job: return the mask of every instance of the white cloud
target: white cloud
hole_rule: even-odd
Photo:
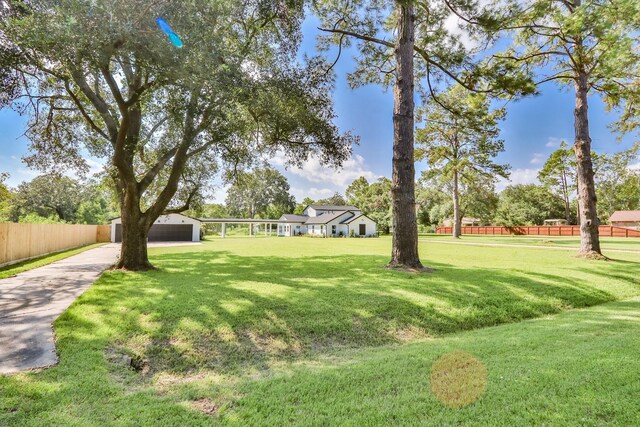
[[[344,162],[341,168],[336,169],[322,165],[318,159],[314,157],[310,157],[300,168],[289,168],[288,172],[305,180],[311,183],[320,183],[324,184],[328,187],[333,186],[342,192],[353,181],[363,175],[367,180],[372,181],[376,180],[379,176],[367,168],[364,158],[360,155],[355,155]],[[283,165],[284,159],[280,156],[276,156],[271,162],[276,165]]]
[[[231,185],[227,184],[225,185],[216,185],[207,193],[205,198],[208,203],[214,203],[225,204],[225,200],[227,195],[227,192]]]
[[[559,147],[561,142],[564,140],[566,140],[566,138],[558,137],[549,137],[546,144],[545,143],[545,147],[550,148],[555,148]]]
[[[291,187],[290,192],[295,198],[298,203],[300,203],[307,197],[316,200],[327,198],[332,196],[335,192],[335,190],[328,188],[318,188],[314,187],[306,188]]]
[[[521,168],[512,170],[509,179],[500,178],[496,185],[496,189],[499,193],[505,188],[510,185],[529,184],[538,184],[539,182],[537,176],[540,170],[541,169],[525,168]]]
[[[450,34],[459,38],[459,40],[466,49],[472,50],[481,46],[480,42],[476,39],[473,38],[468,30],[464,28],[465,23],[459,16],[452,12],[447,18],[444,23],[445,30]],[[499,0],[480,0],[476,3],[480,11],[490,6],[499,6],[504,4],[504,2]]]
[[[90,158],[86,158],[85,160],[89,168],[88,173],[89,176],[91,176],[102,171],[104,168],[104,163],[94,160]]]
[[[530,160],[530,164],[539,164],[543,162],[543,159],[544,157],[542,153],[534,153],[532,159]]]
[[[451,13],[445,21],[444,26],[447,32],[453,36],[457,36],[464,47],[468,49],[473,49],[478,46],[478,42],[472,39],[468,31],[462,28],[461,27],[462,20],[458,16],[453,13]]]
[[[19,168],[17,171],[18,175],[20,175],[26,178],[30,178],[30,179],[34,178],[40,174],[37,171],[25,168]]]

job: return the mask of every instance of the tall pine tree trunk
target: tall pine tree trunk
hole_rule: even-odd
[[[587,76],[585,72],[579,70],[576,74],[575,88],[576,92],[574,118],[575,116],[575,141],[574,150],[577,162],[577,176],[579,219],[581,238],[580,255],[585,256],[601,255],[598,228],[599,222],[597,217],[595,185],[591,154],[591,141],[589,133],[588,110],[588,89]]]
[[[462,221],[459,202],[459,181],[458,172],[454,170],[453,191],[453,238],[460,238],[461,232],[461,221]]]
[[[393,118],[394,134],[392,172],[392,201],[393,223],[392,256],[389,267],[398,268],[421,269],[422,265],[419,258],[417,224],[415,205],[415,182],[414,147],[414,71],[413,67],[414,43],[414,9],[411,0],[399,0],[395,3],[398,22],[398,30],[397,43],[395,48],[396,70],[396,80],[394,90],[394,114]]]
[[[561,177],[562,181],[562,190],[565,212],[565,218],[568,224],[570,224],[571,220],[570,216],[571,216],[569,200],[568,191],[568,186],[567,182],[566,173],[564,169],[563,168]]]

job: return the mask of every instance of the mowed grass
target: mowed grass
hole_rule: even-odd
[[[11,277],[23,272],[47,265],[52,263],[69,257],[93,248],[103,245],[105,243],[97,243],[95,244],[89,245],[64,251],[57,252],[32,259],[0,268],[0,279]]]
[[[637,407],[629,399],[638,392],[638,338],[638,300],[619,302],[549,318],[549,314],[640,296],[637,274],[640,255],[617,253],[614,261],[598,262],[575,258],[571,252],[521,248],[482,248],[431,243],[421,246],[423,262],[437,271],[430,274],[413,274],[386,270],[390,239],[241,238],[211,241],[199,246],[150,249],[152,262],[161,269],[146,273],[108,272],[54,323],[61,364],[42,372],[0,377],[0,425],[209,425],[213,422],[242,425],[411,424],[449,424],[466,423],[505,424],[514,418],[524,422],[584,424],[637,420]],[[451,409],[435,400],[429,389],[429,369],[439,356],[453,350],[469,351],[486,365],[489,379],[484,398],[464,409]],[[124,357],[139,361],[140,373],[130,369]],[[544,320],[479,329],[543,316]]]
[[[419,236],[424,241],[446,240],[455,241],[465,243],[498,244],[521,245],[532,245],[544,247],[574,248],[578,250],[580,246],[580,238],[576,236],[575,237],[557,236],[531,236],[509,235],[464,235],[459,239],[454,240],[449,234],[445,235],[439,234],[429,234]],[[606,255],[606,250],[613,250],[638,251],[640,254],[640,238],[600,237],[601,246]]]

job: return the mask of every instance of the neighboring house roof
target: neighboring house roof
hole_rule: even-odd
[[[352,212],[346,211],[343,211],[332,214],[323,214],[316,217],[309,217],[305,224],[325,224],[343,215],[348,212],[349,213],[353,214]]]
[[[283,214],[280,219],[288,221],[294,221],[301,222],[303,223],[309,219],[309,216],[305,215],[287,214]]]
[[[340,223],[343,224],[348,224],[362,217],[366,218],[375,223],[376,222],[369,217],[363,214],[358,214],[353,217],[348,218]]]
[[[360,209],[354,206],[346,205],[310,205],[305,208],[312,208],[318,210],[324,210],[345,211],[351,211],[355,210],[360,211]]]
[[[632,211],[615,211],[608,220],[611,222],[631,222],[640,221],[640,210],[634,210]]]

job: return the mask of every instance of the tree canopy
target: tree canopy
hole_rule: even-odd
[[[289,185],[287,179],[278,171],[272,168],[267,167],[256,169],[250,172],[240,174],[227,192],[226,203],[227,211],[233,216],[239,216],[245,218],[254,218],[258,216],[262,218],[278,218],[284,213],[291,213],[295,207],[295,199],[289,193]]]
[[[529,72],[538,74],[538,84],[554,81],[562,85],[570,85],[575,91],[574,125],[575,133],[574,150],[576,161],[577,194],[581,235],[581,254],[588,256],[601,255],[598,231],[598,223],[588,110],[590,93],[599,93],[611,105],[619,106],[635,92],[630,89],[637,76],[637,69],[640,58],[638,27],[639,3],[634,0],[589,1],[577,0],[532,0],[525,2],[512,2],[511,9],[512,19],[511,28],[518,29],[514,44],[506,53],[493,56],[501,61],[512,61],[521,65]]]
[[[425,106],[423,113],[425,117],[425,126],[418,130],[416,138],[417,145],[416,160],[426,160],[428,164],[427,178],[437,178],[447,185],[448,192],[452,199],[454,224],[453,236],[457,238],[461,233],[460,229],[463,212],[460,207],[460,195],[461,187],[465,187],[465,193],[471,194],[484,186],[492,187],[498,177],[508,177],[508,166],[496,163],[494,157],[504,150],[504,143],[499,137],[498,123],[506,116],[503,108],[491,110],[490,99],[487,95],[470,92],[460,86],[454,86],[444,93],[443,101],[433,100]],[[473,199],[468,197],[467,203]]]
[[[334,117],[330,95],[334,80],[321,59],[311,58],[300,64],[295,55],[300,38],[303,3],[292,0],[273,4],[261,0],[233,1],[150,2],[139,0],[118,0],[110,2],[86,2],[79,0],[51,0],[39,2],[17,1],[27,12],[11,14],[0,23],[0,31],[21,60],[14,63],[14,70],[21,78],[23,103],[15,106],[29,113],[30,165],[49,170],[61,163],[84,167],[83,150],[107,160],[122,208],[123,244],[118,266],[134,270],[150,268],[146,250],[146,234],[159,214],[185,211],[206,183],[220,168],[238,170],[261,155],[269,155],[281,150],[287,153],[289,164],[301,164],[313,149],[324,163],[339,164],[349,155],[354,136],[339,133],[332,121]],[[158,15],[168,20],[185,44],[181,50],[171,45],[154,21]]]
[[[346,189],[347,204],[357,206],[366,215],[376,222],[379,229],[382,233],[389,233],[392,225],[391,192],[391,180],[386,177],[381,177],[376,181],[369,184],[365,177],[361,176],[352,182]]]
[[[575,223],[570,208],[570,202],[575,190],[575,180],[576,170],[575,157],[572,150],[568,146],[565,141],[561,141],[560,148],[551,153],[549,157],[538,174],[538,178],[540,182],[562,198],[564,203],[565,209],[564,218],[570,223]]]
[[[564,213],[564,206],[562,198],[552,193],[545,187],[533,184],[526,185],[514,185],[506,187],[499,195],[499,199],[495,219],[496,224],[508,226],[533,225],[542,225],[546,219],[553,219],[562,218]]]

